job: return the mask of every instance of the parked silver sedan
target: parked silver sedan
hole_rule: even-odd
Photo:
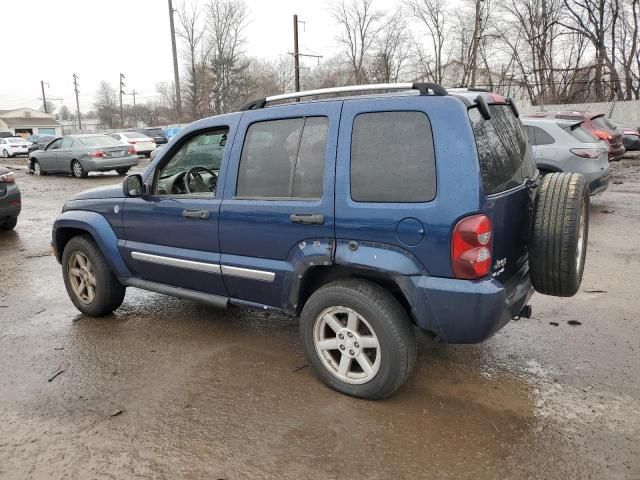
[[[520,117],[530,142],[538,169],[543,174],[551,172],[570,172],[579,173],[585,176],[590,188],[591,196],[607,189],[609,182],[608,144],[592,135],[587,129],[582,126],[583,121],[567,120],[561,120],[550,118]]]
[[[131,167],[136,166],[139,160],[132,145],[125,144],[107,135],[93,134],[85,134],[83,135],[70,135],[57,138],[49,143],[44,150],[33,151],[30,155],[29,170],[37,175],[44,175],[51,172],[58,172],[71,173],[74,177],[81,178],[87,177],[88,173],[94,171],[105,171],[116,170],[118,174],[125,175]]]

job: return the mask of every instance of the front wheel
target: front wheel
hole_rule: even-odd
[[[121,284],[110,270],[101,252],[93,240],[87,236],[76,236],[71,239],[64,248],[62,262],[62,267],[65,286],[70,298],[78,310],[87,315],[97,317],[110,314],[122,304],[127,288]]]
[[[5,158],[9,158],[10,156],[9,152],[5,149],[3,151],[3,157]]]
[[[130,169],[130,167],[125,167],[127,168],[120,168],[116,169],[116,171],[118,174],[119,175],[126,175]]]
[[[412,325],[405,310],[391,294],[377,285],[364,280],[348,279],[330,283],[317,290],[309,299],[303,309],[300,320],[302,344],[307,358],[319,379],[332,388],[346,394],[367,399],[382,399],[394,393],[406,380],[412,371],[416,357],[416,343]]]
[[[74,160],[72,163],[71,167],[72,173],[75,178],[85,178],[89,175],[88,174],[84,169],[78,160]]]
[[[37,176],[42,176],[46,175],[46,172],[42,170],[42,169],[38,161],[34,161],[32,166],[33,168],[33,173]]]

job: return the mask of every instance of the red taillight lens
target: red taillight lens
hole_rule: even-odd
[[[15,183],[15,177],[13,173],[14,172],[9,172],[0,176],[0,183]]]
[[[573,154],[583,158],[587,158],[594,159],[598,158],[605,151],[600,149],[578,148],[569,149]]]
[[[600,130],[594,130],[592,133],[597,137],[600,139],[605,140],[612,140],[613,138],[610,134],[604,131]]]
[[[134,147],[130,147],[128,150],[128,154],[131,155],[135,155],[136,153],[136,152]]]
[[[492,261],[492,225],[489,217],[483,214],[468,216],[459,221],[453,230],[451,256],[453,273],[456,278],[463,279],[476,279],[481,278],[489,274]]]
[[[98,150],[97,151],[93,151],[88,153],[88,155],[94,158],[102,158],[106,155],[104,151]]]

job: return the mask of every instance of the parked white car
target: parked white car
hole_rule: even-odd
[[[26,140],[21,137],[7,137],[5,138],[0,138],[0,154],[5,158],[13,157],[17,155],[28,155],[28,151],[32,143]]]
[[[141,133],[132,131],[126,131],[124,132],[117,132],[110,134],[110,136],[124,143],[128,143],[134,146],[136,154],[149,157],[151,153],[156,147],[156,145],[153,139]]]

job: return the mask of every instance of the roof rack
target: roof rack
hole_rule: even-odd
[[[421,95],[428,95],[430,90],[434,96],[448,96],[447,90],[439,84],[431,83],[383,83],[381,84],[375,84],[348,86],[318,89],[298,92],[294,92],[271,96],[255,100],[243,106],[240,110],[252,110],[264,108],[267,103],[271,102],[315,96],[356,92],[360,92],[386,90],[418,90]]]

